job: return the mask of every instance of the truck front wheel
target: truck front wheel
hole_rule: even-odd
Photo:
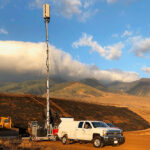
[[[93,142],[93,146],[97,148],[103,147],[103,142],[101,138],[102,137],[97,136],[95,138],[94,136]]]
[[[67,135],[64,135],[61,140],[62,141],[62,145],[63,143],[64,145],[68,143],[68,140]]]

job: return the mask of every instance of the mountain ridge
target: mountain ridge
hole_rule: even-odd
[[[120,94],[125,93],[131,95],[146,97],[150,97],[150,79],[148,78],[143,78],[139,80],[131,82],[118,82],[120,81],[113,82],[109,84],[105,84],[95,79],[91,79],[89,78],[78,81],[66,81],[62,79],[58,79],[56,78],[50,80],[50,92],[55,92],[59,90],[63,90],[66,87],[74,84],[79,83],[84,85],[84,89],[91,87],[91,89],[94,88],[96,92],[96,89],[100,91],[99,92],[111,93],[115,93]],[[0,82],[0,92],[15,93],[34,94],[38,95],[42,95],[45,93],[46,89],[46,80],[26,80],[28,81],[18,82]]]

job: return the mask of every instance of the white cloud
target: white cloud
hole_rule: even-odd
[[[116,33],[112,35],[112,37],[117,38],[119,37],[119,34]]]
[[[82,4],[81,0],[60,0],[62,1],[58,0],[54,0],[56,1],[54,2],[57,8],[58,13],[59,13],[64,16],[68,18],[70,18],[74,15],[80,15],[82,13],[81,6],[82,8]]]
[[[88,8],[95,2],[95,0],[91,1],[93,0],[60,0],[62,1],[58,0],[55,0],[54,4],[57,9],[57,14],[60,15],[60,14],[65,17],[68,18],[72,18],[74,15],[77,16],[78,20],[82,21],[83,22],[84,22],[91,17],[97,14],[98,10],[99,9],[92,9]]]
[[[3,28],[0,28],[0,34],[8,34],[8,31]]]
[[[98,9],[96,9],[91,11],[89,10],[85,12],[82,12],[82,14],[83,15],[79,16],[79,20],[83,22],[85,22],[85,21],[93,16],[95,16],[96,13],[97,15]]]
[[[143,67],[142,70],[144,72],[150,74],[150,67]]]
[[[104,47],[106,50],[106,54],[105,55],[106,59],[113,60],[118,60],[120,57],[122,53],[121,49],[122,51],[122,47],[123,49],[124,47],[123,43],[120,42],[111,46]]]
[[[31,2],[30,1],[29,5],[31,8],[35,8],[34,7],[38,8],[42,8],[43,4],[43,1],[41,0],[35,0]]]
[[[108,1],[106,2],[112,4],[110,3],[115,3],[119,0],[106,0]]]
[[[127,30],[125,30],[123,34],[122,33],[121,37],[127,37],[132,35],[132,32],[131,32]]]
[[[119,2],[120,2],[126,5],[130,5],[132,2],[136,2],[138,0],[106,0],[108,4],[113,4]]]
[[[150,38],[143,38],[139,36],[134,37],[130,38],[130,41],[133,42],[133,47],[132,45],[131,51],[135,53],[136,56],[142,57],[147,55],[147,57],[149,53],[150,55]]]
[[[87,46],[92,48],[92,51],[98,52],[101,56],[107,59],[112,60],[116,60],[120,58],[122,52],[121,49],[124,48],[124,45],[120,42],[116,44],[110,46],[106,46],[102,47],[99,43],[98,45],[98,42],[93,40],[93,36],[89,35],[88,35],[85,33],[84,33],[81,38],[77,41],[73,43],[73,47],[78,48],[80,46]]]
[[[29,42],[9,41],[0,41],[0,61],[1,59],[0,68],[0,73],[1,81],[4,77],[7,81],[8,80],[12,77],[12,73],[16,79],[19,74],[22,78],[24,78],[30,73],[36,73],[42,70],[44,75],[45,65],[45,43],[33,43]],[[72,59],[71,55],[50,45],[50,72],[51,76],[56,76],[69,80],[73,80],[71,79],[77,80],[87,78],[94,78],[104,82],[119,81],[129,82],[132,81],[139,79],[139,75],[137,73],[133,72],[126,72],[119,70],[101,70],[94,66],[90,66],[82,63],[76,60]],[[34,76],[33,74],[32,77]]]
[[[81,9],[82,5],[81,0],[53,0],[55,1],[51,0],[47,0],[47,3],[50,3],[53,7],[54,5],[55,11],[55,13],[56,11],[58,15],[61,15],[67,18],[71,18],[73,15],[77,15],[81,14],[82,10]],[[28,4],[30,5],[28,6],[35,8],[42,8],[42,6],[44,2],[45,1],[39,0],[34,0]]]
[[[97,1],[95,0],[82,0],[83,4],[83,7],[86,8],[90,7],[92,5]]]

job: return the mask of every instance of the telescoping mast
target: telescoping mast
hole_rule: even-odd
[[[50,124],[50,104],[49,99],[50,99],[49,84],[49,49],[48,34],[48,24],[50,21],[50,5],[48,4],[44,4],[43,7],[43,16],[45,20],[46,34],[46,47],[47,45],[46,49],[47,59],[46,57],[46,62],[47,78],[46,86],[47,92],[47,100],[46,115],[46,120],[47,136],[49,136],[52,132],[52,126]]]
[[[47,94],[46,98],[47,97],[46,114],[46,119],[45,126],[46,132],[43,132],[43,128],[42,128],[39,126],[37,121],[33,121],[29,122],[28,126],[30,133],[29,133],[31,136],[31,140],[37,140],[35,141],[46,140],[54,140],[55,142],[56,138],[56,134],[55,136],[54,131],[51,123],[50,116],[51,118],[50,113],[50,98],[49,81],[49,50],[48,33],[48,24],[50,21],[50,5],[48,4],[44,4],[43,7],[43,16],[45,21],[46,33],[46,63],[47,77],[46,84]],[[42,134],[40,133],[44,133],[44,135]]]

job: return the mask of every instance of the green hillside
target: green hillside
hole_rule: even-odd
[[[101,91],[97,89],[82,83],[78,82],[67,82],[69,83],[64,83],[56,85],[53,87],[52,88],[51,96],[56,97],[71,98],[83,98],[98,97],[103,96],[104,93]]]
[[[90,78],[82,80],[80,82],[95,88],[103,91],[107,91],[107,88],[99,81],[95,79],[91,79]]]
[[[31,80],[16,82],[0,82],[0,92],[13,93],[17,93],[32,94],[41,95],[45,93],[46,89],[46,79],[43,79],[39,80]],[[63,83],[64,82],[66,81],[60,78],[52,78],[54,79],[50,79],[50,88],[51,90],[53,86],[54,87],[57,88],[54,85]],[[60,88],[62,87],[61,85]],[[58,86],[57,87],[58,89]]]
[[[28,80],[30,81],[18,82],[4,83],[0,83],[0,92],[13,93],[27,93],[34,94],[38,95],[43,94],[46,89],[45,90],[46,85],[44,80]],[[52,81],[51,84],[54,84]]]

